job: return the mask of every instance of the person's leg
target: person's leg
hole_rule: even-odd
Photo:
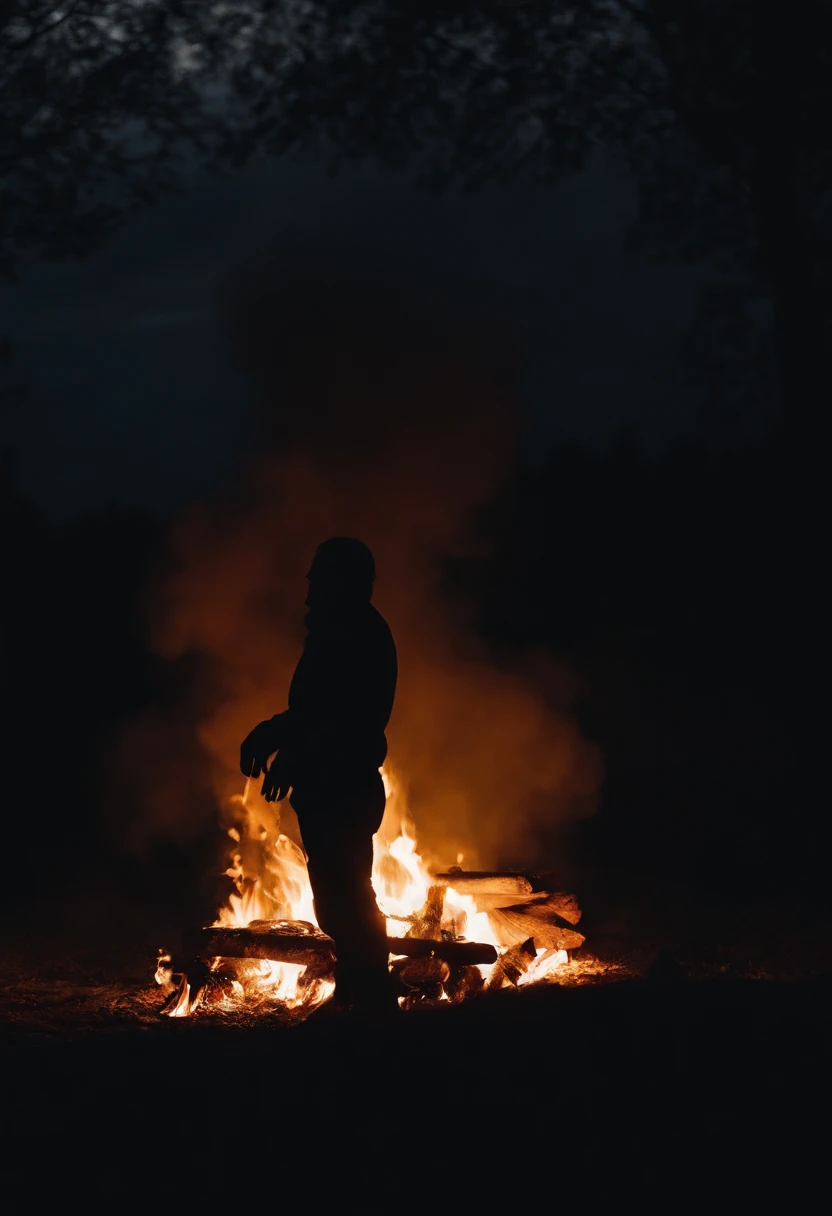
[[[344,832],[340,836],[340,863],[338,877],[345,904],[345,914],[341,920],[341,935],[336,941],[339,974],[346,999],[353,1003],[375,1005],[393,994],[388,974],[388,954],[385,920],[378,907],[371,881],[373,857],[372,836],[380,825],[384,804],[383,786],[380,799],[376,790],[352,800],[344,807]]]
[[[300,826],[308,858],[308,866],[319,926],[336,942],[336,999],[343,1004],[394,1004],[387,968],[387,949],[385,921],[377,906],[371,883],[373,853],[372,836],[380,824],[384,808],[384,789],[380,779],[357,794],[334,799],[326,806],[302,805],[298,809]]]

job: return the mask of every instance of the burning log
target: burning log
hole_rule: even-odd
[[[471,965],[466,965],[454,969],[445,984],[445,990],[451,1002],[458,1003],[482,991],[485,981],[478,967]]]
[[[450,976],[452,970],[446,962],[433,956],[415,959],[405,958],[398,959],[393,962],[390,969],[399,995],[411,1001],[433,1000],[442,998],[444,987]]]
[[[487,916],[500,942],[519,944],[531,936],[538,948],[563,950],[576,949],[584,943],[585,937],[544,904],[539,905],[519,904],[490,910]]]
[[[524,896],[510,895],[506,893],[482,891],[474,893],[473,897],[477,910],[489,912],[493,909],[506,909],[519,904],[525,909],[545,909],[554,913],[574,926],[580,921],[582,913],[575,896],[564,892],[546,893],[532,893]]]
[[[445,961],[453,967],[467,965],[493,963],[497,958],[497,953],[494,947],[488,944],[455,940],[448,941],[413,938],[388,938],[388,949],[391,954],[407,956],[411,958],[426,958],[431,955]]]
[[[238,1004],[244,998],[244,989],[236,971],[228,964],[239,963],[251,966],[253,961],[227,959],[223,966],[209,972],[207,981],[203,990],[203,1002],[208,1005],[224,1002],[231,1004]],[[190,980],[190,972],[188,978]]]
[[[408,994],[405,999],[403,1007],[407,1010],[414,1009],[421,1005],[434,1004],[442,1000],[443,994],[443,985],[438,982],[431,984],[427,984],[419,988],[409,990]]]
[[[477,911],[489,911],[494,908],[500,908],[536,898],[535,893],[528,893],[522,894],[515,891],[477,891],[470,893]],[[463,895],[467,892],[458,892]]]
[[[445,893],[445,885],[437,884],[429,888],[426,902],[414,921],[407,933],[408,938],[438,939],[440,935],[440,929],[444,907]]]
[[[244,928],[211,926],[204,929],[199,954],[204,957],[255,958],[306,965],[309,974],[326,974],[334,966],[336,947],[332,939],[313,927],[302,922],[280,922],[254,921]],[[481,943],[413,938],[387,938],[388,950],[391,954],[421,959],[433,956],[454,966],[495,962],[497,955],[493,946]]]
[[[550,893],[544,893],[534,896],[532,900],[524,904],[524,910],[536,917],[542,917],[551,913],[572,925],[577,925],[581,919],[582,913],[576,897],[572,894],[561,892]]]
[[[195,1007],[202,1000],[206,988],[211,978],[211,970],[209,965],[204,959],[194,959],[189,966],[186,979],[189,986],[191,1007]]]
[[[435,875],[435,881],[445,886],[451,886],[460,894],[475,896],[479,893],[487,892],[493,894],[498,893],[512,895],[531,895],[534,890],[529,876],[519,873],[487,872],[465,871],[459,868],[451,868],[449,871]]]
[[[450,976],[450,968],[447,962],[434,956],[423,958],[407,958],[401,961],[401,965],[396,968],[398,978],[405,987],[412,988],[438,983],[443,986]]]
[[[490,976],[486,985],[486,990],[493,990],[501,988],[507,983],[516,986],[521,975],[527,970],[536,957],[536,950],[534,938],[527,939],[514,945],[500,957]]]
[[[308,974],[322,975],[332,970],[335,960],[335,944],[331,938],[304,922],[286,922],[253,921],[246,927],[207,926],[204,930],[200,951],[203,957],[256,958],[307,966]]]
[[[535,893],[528,899],[516,902],[510,905],[498,905],[504,912],[516,910],[542,921],[555,920],[575,926],[580,921],[582,913],[575,896],[564,892],[546,893]]]

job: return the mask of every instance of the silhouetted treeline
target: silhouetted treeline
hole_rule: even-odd
[[[797,701],[793,654],[798,616],[782,582],[787,538],[781,521],[781,456],[775,440],[716,456],[704,441],[682,442],[661,461],[650,461],[625,439],[603,456],[567,446],[556,448],[540,468],[525,471],[485,512],[483,527],[493,544],[490,558],[457,573],[477,599],[481,630],[508,661],[519,652],[551,651],[573,670],[582,726],[602,747],[607,771],[599,815],[582,827],[576,847],[611,872],[675,877],[714,890],[754,895],[797,881],[813,866],[820,832],[815,807],[803,804],[792,786],[802,707]],[[76,857],[106,848],[99,822],[99,760],[125,719],[147,706],[182,705],[181,686],[194,683],[194,671],[167,665],[147,654],[137,613],[138,596],[162,548],[164,525],[140,513],[115,507],[62,528],[48,526],[15,490],[7,467],[0,490],[8,590],[2,606],[4,698],[7,709],[5,784],[8,894],[27,886],[29,874],[48,884]]]

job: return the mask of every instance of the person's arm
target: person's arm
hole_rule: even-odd
[[[289,729],[289,710],[284,712],[258,724],[249,734],[240,746],[240,768],[244,776],[257,778],[267,770],[268,758],[285,745]]]

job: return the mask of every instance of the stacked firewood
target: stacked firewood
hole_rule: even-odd
[[[476,962],[497,961],[486,982],[478,966],[462,962],[449,955],[441,957],[436,954],[419,965],[409,958],[395,960],[391,969],[407,1005],[442,997],[443,992],[452,1001],[460,1001],[484,988],[492,989],[516,984],[542,951],[548,953],[578,949],[586,938],[573,927],[580,921],[581,911],[574,895],[543,889],[556,884],[553,875],[510,872],[474,872],[455,867],[436,876],[425,905],[404,939],[396,939],[399,953],[403,953],[409,938],[439,937],[447,887],[472,898],[477,911],[486,913],[494,935],[504,951]],[[455,938],[456,947],[464,943]]]
[[[586,939],[574,928],[582,915],[574,895],[544,889],[553,883],[551,875],[496,872],[472,872],[454,868],[436,875],[423,909],[408,919],[404,937],[388,937],[388,950],[393,959],[391,970],[400,996],[407,1007],[446,998],[456,1003],[484,989],[516,984],[541,951],[576,950]],[[331,974],[335,959],[335,945],[332,939],[306,922],[255,921],[244,927],[205,927],[196,957],[187,970],[195,982],[212,959],[263,959],[304,965],[310,978]],[[500,955],[491,944],[466,940],[442,928],[447,887],[472,898],[478,911],[486,912],[495,937],[503,949]],[[481,964],[495,964],[486,982],[480,969]]]
[[[537,949],[571,950],[580,947],[586,938],[573,927],[581,920],[581,911],[575,895],[545,889],[544,884],[553,883],[554,876],[549,874],[467,872],[455,868],[436,876],[436,882],[452,888],[461,895],[471,895],[478,911],[487,912],[494,934],[504,947],[519,944],[532,937]]]

